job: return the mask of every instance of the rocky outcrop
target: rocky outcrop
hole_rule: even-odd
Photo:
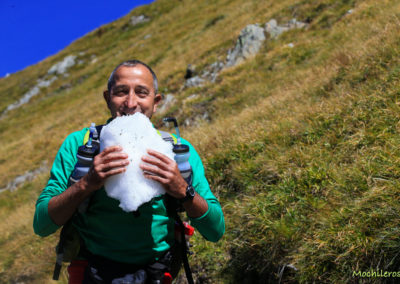
[[[185,78],[185,82],[183,88],[187,88],[201,86],[208,82],[215,82],[219,72],[225,68],[235,66],[254,56],[259,52],[261,47],[266,39],[264,32],[267,32],[273,40],[283,33],[292,29],[298,29],[307,27],[308,24],[298,21],[295,18],[280,26],[274,18],[265,24],[265,29],[257,24],[251,24],[242,29],[237,40],[234,48],[229,50],[225,62],[218,61],[208,66],[201,72],[197,72],[194,65],[189,64],[186,71]],[[293,49],[294,43],[290,43],[286,46]]]
[[[14,191],[21,186],[26,182],[31,181],[37,176],[42,173],[48,170],[48,168],[46,165],[46,163],[42,163],[40,167],[36,169],[31,171],[27,171],[25,174],[18,176],[13,180],[8,183],[6,187],[2,188],[0,188],[0,193],[7,190],[12,191],[10,192]]]
[[[219,61],[215,62],[207,67],[202,71],[200,75],[193,76],[196,73],[191,64],[189,64],[186,73],[185,78],[186,80],[184,86],[186,88],[200,86],[207,82],[215,82],[216,79],[220,71],[224,68],[234,66],[242,62],[247,59],[256,55],[259,51],[262,45],[265,40],[264,29],[258,25],[248,25],[241,31],[236,43],[235,47],[229,51],[226,59],[226,63]]]
[[[49,79],[45,80],[46,79],[38,79],[37,82],[37,87],[41,88],[48,87],[56,80],[58,79],[56,78],[58,77],[54,76]]]
[[[98,60],[97,56],[94,54],[93,53],[90,57],[90,64],[93,64],[97,62]]]
[[[184,86],[186,88],[201,86],[207,81],[199,76],[195,76],[195,77],[190,78],[185,81]]]
[[[226,67],[234,66],[251,57],[257,54],[262,44],[265,40],[264,29],[257,25],[248,25],[241,31],[234,48],[228,52],[226,63]]]
[[[76,62],[75,61],[77,57],[76,55],[70,55],[68,56],[67,56],[61,61],[55,64],[48,70],[48,74],[56,74],[61,75],[66,73],[68,69],[75,65]]]
[[[197,72],[194,65],[189,64],[186,71],[185,78],[184,88],[187,88],[201,86],[208,82],[210,82],[214,83],[216,79],[218,74],[224,67],[225,66],[223,62],[219,61],[217,61],[208,66],[204,68],[200,75],[195,75],[198,73]]]
[[[215,62],[206,68],[205,69],[202,73],[202,78],[204,78],[212,82],[216,82],[215,81],[219,72],[223,69],[225,65],[223,62],[219,61],[218,61],[216,62]]]
[[[159,107],[157,112],[159,113],[163,113],[167,111],[175,102],[176,101],[175,97],[171,94],[166,94],[161,103],[161,106]]]
[[[293,19],[282,25],[278,25],[277,21],[275,19],[271,19],[270,21],[265,24],[265,31],[269,34],[271,38],[275,39],[276,38],[283,33],[292,29],[304,28],[308,25],[307,24],[296,20],[294,17]]]
[[[49,87],[57,78],[58,77],[54,76],[49,79],[45,80],[41,79],[37,80],[37,84],[31,89],[22,96],[17,102],[10,104],[2,114],[3,117],[7,112],[8,112],[19,107],[24,104],[28,102],[32,97],[37,95],[38,94],[39,94],[41,88]]]
[[[138,16],[132,16],[130,19],[130,24],[133,26],[143,23],[150,21],[150,18],[144,15],[140,15]]]
[[[58,79],[57,75],[61,75],[68,76],[67,72],[69,68],[70,68],[76,64],[76,59],[79,57],[75,55],[70,55],[63,58],[65,59],[56,63],[52,66],[48,70],[46,75],[42,78],[37,80],[37,84],[33,87],[21,97],[18,101],[11,104],[0,114],[0,119],[4,117],[8,112],[21,106],[29,102],[31,98],[39,94],[41,89],[49,87],[52,83]],[[86,53],[80,51],[79,56],[82,56]],[[80,65],[84,63],[83,60],[79,60]]]
[[[207,121],[211,121],[211,117],[208,111],[204,111],[204,112],[193,117],[185,119],[184,122],[183,122],[185,126],[189,127],[190,126],[199,126],[202,122]]]

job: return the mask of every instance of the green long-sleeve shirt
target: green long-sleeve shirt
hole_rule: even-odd
[[[124,212],[119,206],[119,201],[107,196],[106,191],[102,188],[93,195],[87,212],[83,214],[78,213],[73,218],[73,224],[78,230],[88,250],[94,254],[103,256],[116,261],[138,264],[144,264],[154,261],[169,249],[174,239],[174,220],[167,215],[162,195],[139,207],[140,216],[136,217],[131,213]],[[33,223],[35,233],[41,236],[46,236],[52,234],[60,227],[53,222],[48,213],[48,204],[51,198],[60,194],[67,189],[68,180],[77,161],[76,154],[79,146],[83,144],[84,136],[88,129],[86,128],[69,135],[64,141],[57,154],[51,170],[49,181],[37,200]],[[193,170],[193,186],[197,193],[208,202],[208,210],[204,215],[198,218],[190,218],[191,224],[208,240],[215,242],[221,238],[225,230],[224,217],[219,202],[212,193],[204,174],[204,169],[198,154],[190,143],[182,138],[182,143],[188,145],[190,150],[189,162]]]

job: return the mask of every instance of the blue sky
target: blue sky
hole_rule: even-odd
[[[135,7],[153,2],[152,0],[138,0],[134,1],[122,0],[111,1],[99,0],[30,0],[0,0],[0,25],[1,29],[0,58],[0,77],[4,76],[8,73],[13,73],[23,69],[28,66],[39,62],[49,56],[55,54],[67,46],[73,41],[102,25],[113,21],[127,14]]]

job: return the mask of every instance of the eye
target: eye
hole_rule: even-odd
[[[137,96],[142,97],[142,98],[147,96],[149,95],[149,91],[147,89],[143,88],[138,88],[135,92]]]
[[[120,97],[129,94],[129,89],[120,87],[116,87],[118,88],[113,89],[112,95]]]

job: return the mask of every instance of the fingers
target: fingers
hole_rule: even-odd
[[[108,172],[114,169],[119,168],[125,168],[128,164],[129,166],[129,162],[126,158],[122,160],[109,161],[105,163],[98,164],[96,170],[99,172]]]
[[[162,154],[153,150],[147,150],[149,156],[143,156],[142,161],[146,163],[140,163],[140,167],[143,171],[143,174],[145,178],[156,181],[162,184],[168,193],[172,196],[176,198],[181,198],[185,196],[187,183],[182,177],[179,170],[178,166],[176,162],[165,155]]]
[[[106,164],[116,160],[125,160],[129,157],[126,153],[122,152],[122,147],[118,146],[110,146],[112,147],[108,147],[102,151],[99,155],[96,156],[94,160],[94,164]],[[113,164],[114,163],[109,164],[112,166]]]
[[[150,156],[143,156],[142,159],[145,163],[153,165],[163,170],[168,170],[168,169],[171,165],[171,163],[168,163],[168,164],[161,160]]]
[[[146,164],[142,164],[144,163],[140,164],[140,168],[144,171],[144,175],[145,174],[155,175],[166,179],[169,180],[173,178],[173,172],[166,170],[163,169],[159,167]]]
[[[174,161],[170,159],[170,158],[163,154],[154,150],[150,149],[148,149],[147,152],[149,155],[153,156],[162,161],[165,163],[169,164]]]
[[[118,152],[122,151],[122,147],[118,145],[114,145],[116,146],[111,146],[104,149],[99,155],[103,155],[113,152]]]
[[[179,174],[179,170],[176,162],[165,155],[154,150],[148,149],[147,151],[149,155],[146,155],[141,158],[143,162],[140,166],[142,170],[147,172],[170,180],[174,179],[175,175]]]
[[[90,171],[90,180],[94,183],[102,185],[107,177],[125,172],[126,171],[126,167],[129,163],[128,156],[126,153],[122,152],[122,148],[119,146],[112,146],[103,150],[99,155],[95,156],[92,167]]]
[[[168,180],[159,176],[146,173],[145,171],[143,174],[145,178],[153,180],[158,182],[162,184],[166,184],[168,181]]]
[[[112,146],[105,148],[99,155],[95,156],[101,158],[105,157],[109,157],[108,156],[112,158],[114,157],[117,158],[126,158],[129,156],[125,153],[121,151],[123,150],[121,146]]]
[[[104,162],[102,163],[107,163],[118,160],[128,160],[128,155],[126,153],[120,152],[113,152],[98,158],[102,161]]]
[[[104,171],[100,174],[101,178],[105,179],[111,176],[123,173],[127,170],[126,169],[125,167],[122,167],[118,168],[114,168],[107,171]]]

